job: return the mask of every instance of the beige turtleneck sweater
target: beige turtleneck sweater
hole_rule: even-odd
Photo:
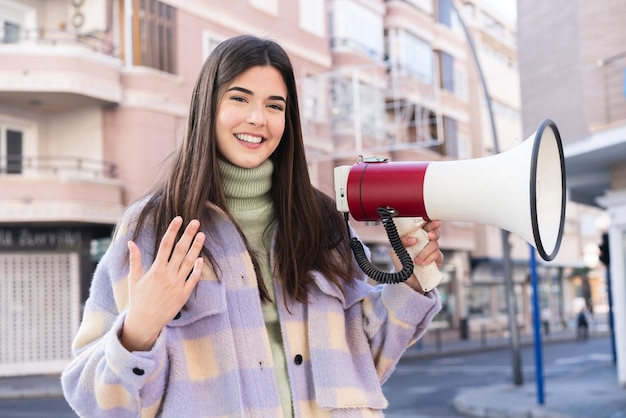
[[[272,184],[273,162],[269,159],[258,167],[251,169],[242,168],[220,159],[218,162],[228,209],[245,236],[251,249],[254,253],[266,288],[271,296],[273,302],[263,304],[263,313],[274,360],[275,370],[285,417],[293,417],[290,388],[277,307],[276,306],[272,272],[270,261],[271,240],[275,227],[273,204],[270,192]]]

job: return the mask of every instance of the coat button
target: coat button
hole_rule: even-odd
[[[301,365],[303,361],[303,359],[302,355],[298,354],[294,357],[294,361],[296,365]]]
[[[141,376],[145,373],[143,369],[136,367],[132,369],[133,373],[139,376]]]

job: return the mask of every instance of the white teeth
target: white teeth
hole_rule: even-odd
[[[240,140],[251,143],[257,144],[261,142],[262,141],[262,137],[250,135],[248,134],[236,134],[235,136]]]

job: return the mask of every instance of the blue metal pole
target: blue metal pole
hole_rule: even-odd
[[[541,327],[541,316],[539,300],[539,293],[536,264],[536,255],[535,248],[530,244],[530,263],[532,290],[533,314],[535,358],[536,378],[538,404],[543,405],[544,403],[543,365],[542,354]]]
[[[608,312],[609,326],[611,338],[611,350],[612,354],[613,364],[616,364],[617,357],[616,352],[615,334],[614,329],[613,303],[611,285],[611,278],[610,265],[606,265],[606,279],[608,292],[608,302],[609,310]]]

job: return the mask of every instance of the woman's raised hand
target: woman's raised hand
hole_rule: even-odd
[[[161,241],[154,262],[148,271],[144,273],[141,262],[141,255],[138,246],[132,241],[128,242],[130,269],[128,281],[129,298],[127,315],[124,322],[121,338],[121,342],[128,351],[147,351],[151,349],[163,328],[182,308],[200,279],[203,266],[203,261],[200,255],[205,238],[204,233],[199,232],[200,222],[194,219],[190,221],[180,239],[176,243],[176,236],[183,222],[182,217],[178,216],[172,220]]]

